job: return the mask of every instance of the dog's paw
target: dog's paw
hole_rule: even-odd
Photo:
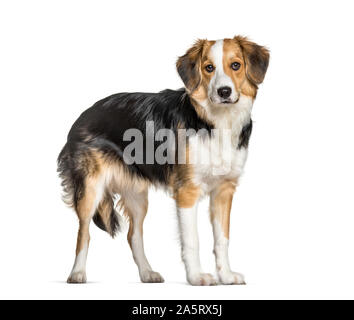
[[[217,281],[215,279],[211,274],[205,273],[200,273],[190,276],[188,276],[187,279],[190,284],[194,286],[210,286],[217,285]]]
[[[67,278],[67,283],[76,284],[82,283],[86,283],[87,279],[86,277],[86,273],[85,271],[81,271],[79,272],[75,272],[71,273],[68,279]]]
[[[246,283],[242,274],[234,272],[228,271],[230,272],[222,272],[218,274],[220,283],[226,285],[245,285]]]
[[[162,283],[164,282],[164,278],[157,272],[152,271],[150,270],[146,270],[148,271],[144,271],[140,276],[142,282],[145,283]]]

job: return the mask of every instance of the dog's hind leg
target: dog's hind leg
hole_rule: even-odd
[[[122,196],[120,202],[126,213],[129,217],[130,221],[128,235],[128,241],[131,248],[134,260],[138,267],[141,281],[145,283],[159,283],[164,282],[163,277],[157,272],[153,271],[145,255],[143,240],[143,224],[148,208],[148,191],[147,188],[142,191],[130,193]]]
[[[97,178],[90,177],[85,180],[83,193],[80,199],[78,200],[75,208],[79,219],[79,228],[77,240],[76,256],[73,268],[67,282],[70,283],[86,283],[86,263],[89,244],[90,239],[89,230],[90,223],[95,212],[98,204],[102,197],[104,187],[102,182]]]

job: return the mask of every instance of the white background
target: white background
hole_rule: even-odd
[[[353,89],[353,9],[352,1],[154,1],[1,1],[0,8],[0,95],[1,129],[0,298],[92,298],[137,299],[173,298],[177,299],[322,298],[354,298],[354,214]],[[272,61],[254,107],[253,116],[255,121],[246,171],[233,203],[230,252],[233,269],[245,274],[247,286],[190,287],[186,284],[184,268],[181,262],[174,203],[163,192],[151,190],[149,210],[145,225],[145,242],[147,255],[154,269],[165,277],[165,284],[141,284],[124,233],[114,240],[93,225],[87,272],[89,283],[85,285],[67,285],[65,281],[72,267],[76,242],[77,222],[75,214],[62,203],[60,183],[56,171],[56,158],[65,142],[68,131],[79,114],[98,100],[113,93],[124,91],[155,91],[183,86],[173,64],[197,38],[214,39],[232,37],[237,34],[248,35],[255,41],[270,48]],[[208,221],[207,200],[200,208],[200,224],[201,254],[205,271],[214,272],[211,228]]]

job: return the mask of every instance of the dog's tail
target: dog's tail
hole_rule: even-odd
[[[105,193],[105,195],[100,202],[93,217],[93,220],[97,227],[110,234],[114,238],[117,233],[121,230],[124,222],[122,216],[118,213],[114,207],[114,202],[111,195]]]

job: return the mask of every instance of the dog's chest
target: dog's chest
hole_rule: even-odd
[[[217,127],[213,130],[211,137],[194,137],[189,140],[189,145],[190,159],[193,164],[193,172],[195,183],[202,187],[203,192],[207,193],[211,191],[216,185],[225,180],[236,180],[241,176],[247,157],[248,151],[246,147],[239,145],[242,130],[250,121],[250,113],[239,114],[236,119],[229,117],[220,120]]]

